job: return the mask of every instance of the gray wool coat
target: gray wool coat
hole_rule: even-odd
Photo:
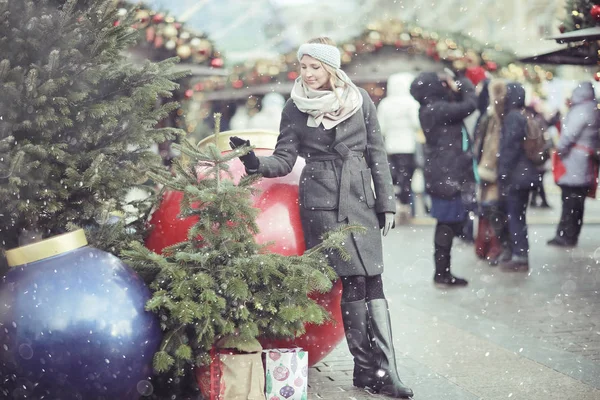
[[[383,268],[382,239],[377,214],[387,212],[395,213],[394,191],[386,153],[377,118],[375,106],[365,90],[359,88],[364,99],[362,109],[329,131],[322,126],[307,127],[308,115],[300,111],[290,98],[285,105],[280,126],[280,134],[272,156],[260,157],[258,172],[267,178],[283,176],[291,172],[298,156],[305,158],[306,164],[301,175],[299,185],[299,207],[306,248],[311,248],[320,243],[323,233],[350,224],[363,225],[367,232],[354,234],[344,244],[351,257],[351,261],[344,261],[335,252],[329,255],[331,265],[339,276],[361,275],[372,276],[382,274]]]
[[[595,176],[590,165],[591,154],[599,145],[600,138],[599,133],[599,113],[591,82],[582,82],[574,90],[571,97],[571,108],[565,117],[557,147],[561,159],[565,166],[566,172],[556,183],[560,186],[581,187],[588,187],[595,184]]]

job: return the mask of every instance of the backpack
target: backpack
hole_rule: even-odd
[[[523,144],[523,146],[526,156],[534,165],[539,166],[543,165],[550,157],[550,146],[547,145],[548,142],[545,137],[543,129],[535,118],[524,110],[522,114],[526,119],[526,135]]]

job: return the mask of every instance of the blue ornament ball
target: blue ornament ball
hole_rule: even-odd
[[[152,393],[152,385],[149,379],[152,374],[152,359],[160,344],[162,335],[158,318],[143,308],[150,297],[149,290],[134,271],[113,255],[86,245],[60,254],[11,268],[0,282],[0,398],[31,399],[132,400]]]

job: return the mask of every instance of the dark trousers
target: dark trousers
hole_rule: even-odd
[[[541,200],[541,201],[540,205],[544,206],[548,205],[547,199],[543,183],[543,177],[545,173],[545,171],[541,172],[540,173],[540,184],[538,187],[531,191],[531,193],[530,204],[533,206],[537,205],[537,197],[539,196]]]
[[[416,163],[414,154],[406,153],[408,154],[403,153],[399,154],[391,154],[387,156],[394,185],[398,187],[399,191],[396,193],[396,197],[400,202],[402,204],[412,204],[412,178],[416,167]]]
[[[557,228],[556,236],[564,238],[568,243],[573,245],[577,244],[578,239],[583,222],[585,198],[590,187],[579,187],[561,186],[562,196],[562,209],[560,221]]]
[[[508,229],[508,217],[505,208],[506,204],[498,202],[499,203],[490,204],[482,206],[482,216],[489,220],[490,225],[497,239],[503,248],[510,248],[510,235]]]
[[[435,271],[436,275],[443,275],[450,272],[451,254],[452,243],[455,236],[461,236],[464,223],[464,221],[450,223],[438,221],[435,229],[434,240],[434,251]]]
[[[520,189],[518,190],[511,190],[503,197],[504,207],[506,211],[508,221],[509,241],[513,256],[520,256],[527,257],[529,252],[528,234],[527,230],[526,213],[529,197],[530,189]]]

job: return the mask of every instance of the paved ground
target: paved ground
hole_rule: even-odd
[[[432,249],[433,221],[421,216],[411,225],[397,228],[383,240],[386,263],[384,282],[391,309],[394,336],[401,377],[415,392],[415,400],[521,399],[526,400],[596,400],[600,399],[600,223],[600,201],[589,200],[586,204],[586,216],[579,247],[570,251],[548,247],[544,242],[553,235],[559,211],[559,199],[556,191],[549,193],[553,210],[532,209],[528,216],[532,224],[529,230],[531,248],[529,273],[506,273],[477,259],[472,246],[457,242],[453,251],[453,271],[471,281],[467,288],[446,290],[436,289],[431,282],[433,271]],[[384,398],[352,387],[351,375],[353,363],[346,345],[343,341],[333,352],[309,371],[309,399],[365,399]]]

